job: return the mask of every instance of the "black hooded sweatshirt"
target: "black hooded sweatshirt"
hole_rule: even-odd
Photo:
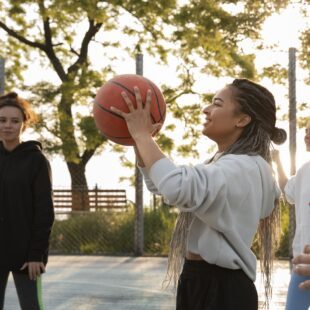
[[[52,188],[50,164],[41,151],[42,148],[40,143],[36,141],[29,141],[21,143],[13,151],[7,151],[0,140],[0,269],[18,272],[27,272],[27,270],[20,271],[20,269],[25,262],[33,261],[47,263],[48,253],[49,238],[54,219],[54,213],[52,197]]]

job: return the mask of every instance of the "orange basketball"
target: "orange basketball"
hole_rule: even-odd
[[[134,91],[136,85],[139,89],[141,94],[142,102],[145,103],[147,91],[149,88],[152,92],[152,98],[150,111],[152,123],[163,123],[166,115],[166,104],[163,96],[159,88],[151,81],[143,76],[133,74],[117,75],[100,87],[96,95],[93,107],[93,114],[96,125],[100,132],[108,139],[116,143],[123,145],[133,145],[135,144],[128,130],[126,122],[121,116],[111,111],[110,107],[113,106],[124,112],[129,112],[128,107],[121,94],[121,93],[125,91],[133,103],[136,108],[136,103]]]

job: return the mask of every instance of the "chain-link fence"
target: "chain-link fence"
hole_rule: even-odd
[[[129,202],[126,206],[121,209],[117,208],[95,208],[92,203],[88,211],[71,208],[70,210],[56,209],[56,219],[52,231],[50,242],[50,254],[74,254],[107,255],[124,255],[128,256],[136,255],[135,238],[136,212],[135,205]],[[143,255],[152,256],[164,256],[168,255],[170,242],[177,215],[176,209],[164,204],[160,197],[154,196],[152,206],[145,206],[143,210]],[[289,208],[282,200],[281,205],[281,224],[282,228],[281,237],[277,251],[277,257],[285,258],[289,257]],[[259,256],[259,246],[255,240],[251,249]]]
[[[135,206],[129,203],[128,207],[122,210],[116,209],[96,209],[93,211],[77,211],[73,210],[65,211],[56,208],[56,217],[51,236],[50,243],[50,254],[89,254],[112,255],[134,255],[134,248]],[[145,207],[143,212],[144,232],[144,255],[156,255],[160,256],[168,254],[169,244],[176,218],[176,214],[175,210],[166,206],[160,206],[155,208]]]

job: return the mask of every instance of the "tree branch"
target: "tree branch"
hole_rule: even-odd
[[[70,51],[74,54],[79,57],[80,55],[71,45],[70,47]]]
[[[93,149],[86,149],[81,157],[82,163],[85,166],[92,157],[94,154],[96,150],[101,144],[99,144]]]
[[[67,76],[65,71],[60,61],[56,55],[53,46],[52,39],[52,35],[50,25],[50,21],[48,16],[46,16],[46,10],[44,4],[44,0],[40,0],[42,1],[39,1],[39,7],[40,13],[42,17],[43,22],[44,36],[45,40],[44,51],[51,62],[53,66],[59,77],[63,82],[67,80]]]
[[[19,34],[14,30],[8,27],[4,23],[0,21],[0,27],[4,30],[11,36],[23,43],[29,46],[33,47],[38,48],[44,51],[45,47],[42,43],[31,41]]]
[[[73,65],[68,68],[68,72],[71,73],[76,72],[81,64],[85,63],[87,59],[88,51],[88,47],[91,40],[99,30],[101,28],[102,24],[103,23],[95,23],[94,20],[89,19],[89,27],[82,41],[79,56],[77,60]]]
[[[142,21],[142,18],[129,9],[123,6],[121,6],[122,8],[135,18],[137,19],[137,20],[143,27],[147,32],[149,32],[155,41],[158,40],[158,32],[153,31],[153,28],[146,25],[147,24]]]

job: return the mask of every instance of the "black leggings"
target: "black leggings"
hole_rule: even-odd
[[[12,273],[20,305],[22,310],[42,310],[43,308],[42,302],[41,285],[41,277],[39,277],[35,280],[30,280],[28,274],[24,274],[13,272]],[[9,271],[0,270],[0,310],[2,310],[4,306],[5,291],[9,275]]]
[[[176,310],[258,310],[258,295],[254,284],[241,269],[235,270],[224,268],[210,264],[204,261],[199,261],[185,260],[184,267],[179,280],[177,292],[177,299]]]

